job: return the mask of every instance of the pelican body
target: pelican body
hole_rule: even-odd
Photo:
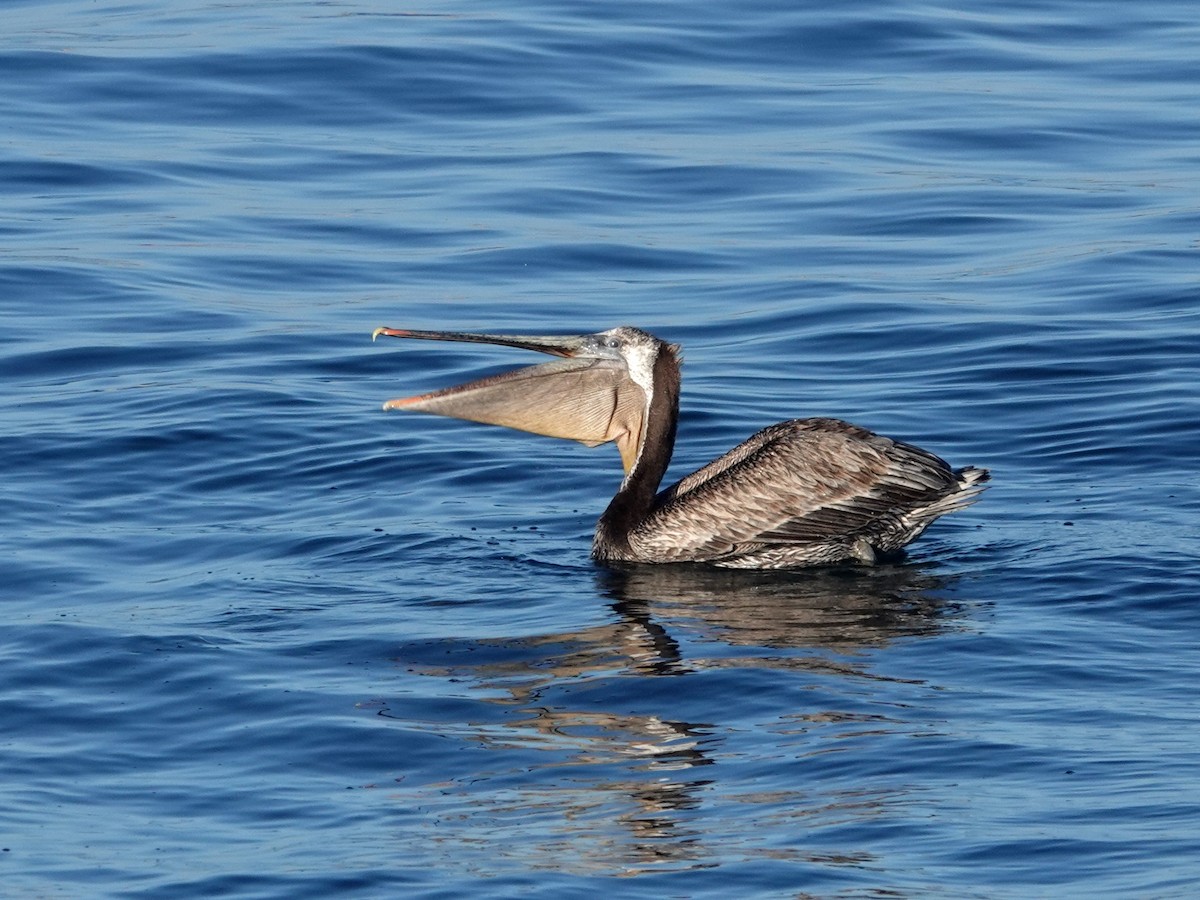
[[[989,476],[987,470],[971,467],[956,469],[929,452],[833,418],[795,419],[767,427],[717,459],[664,490],[658,490],[674,450],[680,385],[680,348],[639,329],[625,326],[594,334],[556,337],[420,331],[380,327],[372,335],[425,340],[488,343],[544,352],[560,359],[425,394],[386,401],[383,408],[426,412],[574,440],[592,446],[615,441],[624,465],[624,480],[596,525],[591,555],[601,563],[702,563],[742,569],[781,569],[847,562],[871,564],[915,540],[937,517],[973,504]]]

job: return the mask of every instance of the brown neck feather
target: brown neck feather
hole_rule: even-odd
[[[672,347],[663,343],[655,361],[651,399],[644,431],[644,439],[640,454],[599,521],[597,529],[597,550],[603,544],[619,558],[629,550],[629,533],[651,513],[659,486],[669,464],[673,452],[678,414],[678,400],[681,379],[678,360]]]

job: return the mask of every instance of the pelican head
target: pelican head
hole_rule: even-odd
[[[560,358],[421,395],[387,400],[382,408],[431,413],[579,441],[591,447],[615,440],[627,474],[637,462],[643,443],[645,426],[655,388],[655,368],[664,350],[674,363],[678,349],[639,329],[624,326],[593,334],[562,336],[507,335],[413,330],[379,327],[371,335],[423,340],[483,343],[537,351]]]

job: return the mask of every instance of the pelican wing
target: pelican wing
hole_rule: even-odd
[[[781,423],[766,429],[659,495],[656,507],[632,539],[661,552],[676,552],[681,558],[715,561],[752,552],[770,545],[844,543],[905,529],[904,515],[944,497],[957,486],[957,476],[944,461],[924,451],[835,419],[807,419]]]

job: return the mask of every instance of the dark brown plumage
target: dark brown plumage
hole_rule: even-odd
[[[778,569],[852,561],[870,564],[916,539],[935,518],[974,503],[988,478],[987,470],[970,467],[954,470],[934,454],[835,419],[817,418],[786,421],[766,428],[711,463],[662,491],[657,490],[673,453],[680,381],[678,348],[636,328],[622,327],[593,335],[551,338],[377,329],[374,335],[491,343],[537,350],[565,358],[421,396],[389,401],[384,407],[432,412],[596,444],[615,440],[625,463],[626,477],[596,526],[592,555],[601,562],[700,562],[734,568]]]

